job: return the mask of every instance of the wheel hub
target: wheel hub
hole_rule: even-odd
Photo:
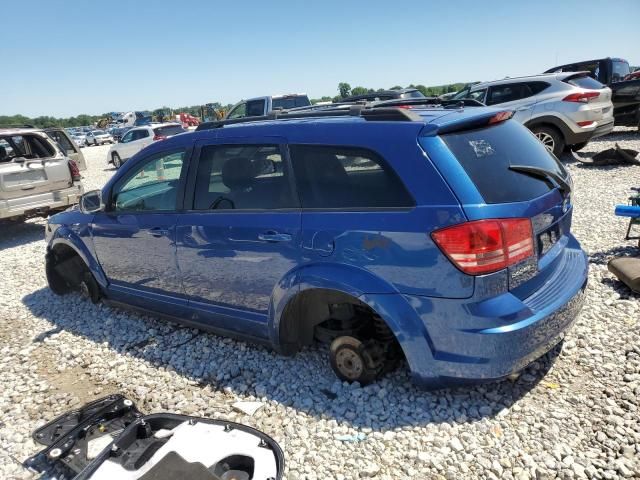
[[[541,141],[547,150],[552,153],[554,149],[555,145],[555,144],[554,140],[552,136],[544,132],[538,132],[537,134],[536,132],[536,137]]]
[[[336,363],[341,373],[346,377],[350,379],[356,379],[361,375],[364,368],[363,360],[355,351],[348,349],[343,349],[336,354]]]

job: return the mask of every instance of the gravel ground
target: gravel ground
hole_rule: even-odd
[[[613,205],[626,201],[630,185],[640,186],[640,166],[585,167],[565,158],[575,182],[574,231],[592,260],[586,306],[561,349],[533,364],[517,379],[484,386],[428,393],[411,386],[405,369],[392,373],[377,384],[362,388],[337,382],[327,363],[325,350],[309,348],[291,360],[261,348],[153,319],[89,303],[76,296],[56,297],[46,287],[43,265],[43,220],[34,220],[0,229],[2,283],[0,298],[0,478],[33,478],[19,463],[38,450],[29,433],[46,420],[80,403],[114,392],[123,392],[145,412],[169,411],[245,422],[273,436],[285,450],[288,479],[405,478],[566,479],[570,478],[640,478],[640,300],[607,272],[606,261],[614,255],[637,253],[633,242],[623,241],[627,222],[613,215]],[[105,165],[107,146],[84,148],[89,168],[85,175],[86,189],[100,187],[114,172]],[[588,145],[587,152],[610,148],[615,141],[640,151],[640,133],[619,128],[614,134]],[[264,406],[252,416],[236,412],[231,405],[238,400],[261,401]]]

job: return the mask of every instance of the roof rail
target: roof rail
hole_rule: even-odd
[[[36,128],[35,126],[28,124],[0,124],[0,128]]]
[[[201,123],[195,130],[198,131],[219,128],[229,125],[281,119],[296,119],[329,117],[350,116],[361,117],[368,121],[422,121],[422,117],[415,113],[406,109],[392,107],[371,109],[367,108],[363,105],[358,104],[354,105],[344,106],[339,109],[331,109],[312,111],[293,111],[281,110],[271,111],[266,115],[225,120]]]
[[[487,106],[485,104],[477,100],[469,98],[455,100],[451,99],[451,100],[440,99],[437,97],[427,97],[423,98],[413,98],[388,100],[379,102],[375,105],[372,105],[373,108],[380,107],[403,106],[435,105],[439,105],[445,108],[481,107]]]

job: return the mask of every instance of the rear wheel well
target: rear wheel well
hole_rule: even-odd
[[[336,290],[318,288],[305,291],[298,294],[288,302],[283,312],[280,324],[279,337],[281,348],[285,354],[293,354],[303,346],[312,344],[316,341],[329,344],[335,338],[342,335],[348,335],[373,339],[385,343],[392,343],[397,346],[397,340],[385,321],[368,305],[352,295]]]

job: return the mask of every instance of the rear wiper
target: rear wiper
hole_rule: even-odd
[[[554,187],[559,189],[561,193],[566,194],[571,193],[571,186],[563,177],[552,171],[537,167],[525,165],[510,165],[508,169],[545,180],[551,183]]]

